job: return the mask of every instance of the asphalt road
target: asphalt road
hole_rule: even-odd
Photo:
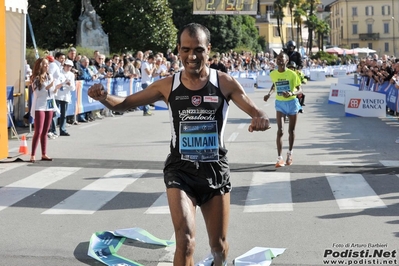
[[[399,144],[394,143],[399,134],[399,120],[393,117],[375,118],[345,117],[343,105],[328,105],[329,84],[336,82],[337,78],[329,78],[325,81],[311,81],[303,87],[306,94],[305,114],[299,114],[292,166],[276,169],[274,165],[277,156],[275,144],[276,132],[274,102],[263,102],[263,96],[268,90],[257,90],[249,96],[266,111],[273,123],[270,131],[248,133],[249,117],[231,103],[225,138],[230,163],[232,180],[229,265],[237,257],[254,247],[285,248],[284,253],[274,259],[272,265],[334,265],[329,259],[342,260],[341,265],[399,265],[395,252],[399,246]],[[130,228],[141,228],[162,239],[173,239],[173,230],[166,203],[162,173],[163,163],[169,150],[170,130],[168,110],[154,110],[155,116],[143,117],[141,112],[134,112],[85,124],[67,127],[71,137],[62,137],[48,142],[48,153],[55,161],[28,163],[29,156],[18,156],[0,162],[0,227],[2,238],[0,246],[0,265],[102,265],[86,255],[91,235],[96,232]],[[174,248],[157,247],[128,239],[117,254],[147,266],[170,265]],[[199,210],[197,217],[197,243],[195,259],[198,263],[209,254],[205,227]],[[20,145],[18,140],[12,138],[9,142],[10,155],[15,155]],[[288,133],[284,135],[284,155],[287,150]],[[25,129],[18,129],[20,134],[27,133]],[[29,151],[32,142],[28,139]]]

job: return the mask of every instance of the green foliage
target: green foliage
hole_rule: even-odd
[[[37,0],[35,1],[29,1],[29,8],[28,10],[33,28],[37,46],[46,49],[51,49],[65,47],[75,43],[76,37],[76,30],[77,18],[72,17],[75,7],[75,3],[72,1]],[[30,31],[28,31],[27,42],[28,46],[33,46],[32,39],[30,35]]]
[[[327,61],[327,65],[335,65],[338,58],[336,55],[330,54],[326,52],[322,51],[318,51],[317,53],[311,56],[311,59],[319,59],[323,61],[325,60]]]
[[[264,47],[264,43],[261,39],[261,45],[258,41],[258,33],[255,24],[255,20],[253,17],[245,15],[192,15],[193,0],[169,0],[170,7],[173,7],[173,19],[174,23],[178,29],[182,28],[185,25],[192,22],[199,23],[207,27],[211,33],[211,38],[212,50],[221,52],[229,50],[242,45],[254,50],[261,49]]]
[[[167,0],[137,0],[133,1],[123,0],[116,0],[114,1],[102,2],[96,6],[93,4],[94,8],[101,17],[104,23],[103,24],[104,31],[108,33],[110,45],[112,51],[125,51],[151,50],[159,52],[165,52],[170,48],[175,48],[176,42],[177,30],[173,23],[172,16],[172,10],[169,8]]]
[[[36,60],[36,53],[34,48],[27,48],[26,51],[26,59],[29,65],[30,65],[32,69]],[[47,55],[45,50],[39,48],[38,51],[39,57],[43,57]]]
[[[76,48],[78,54],[84,55],[90,58],[94,55],[94,50],[90,48],[86,47],[78,46],[74,47]],[[62,51],[65,53],[67,53],[67,50]],[[105,55],[108,56],[110,55]]]
[[[152,50],[156,52],[166,52],[169,48],[173,50],[176,46],[177,30],[189,23],[194,22],[201,23],[210,29],[211,34],[212,51],[227,51],[238,46],[243,46],[253,51],[265,49],[265,39],[259,37],[254,18],[246,15],[192,15],[193,0],[91,0],[92,5],[101,18],[103,30],[108,34],[111,54],[116,53],[125,53],[131,51],[135,52],[139,50]],[[76,45],[77,23],[81,14],[81,0],[66,0],[29,0],[29,11],[37,46],[49,50],[63,49]],[[32,40],[28,30],[27,47],[33,47]],[[92,54],[92,50],[86,52],[84,48],[78,48],[78,52],[82,54]]]

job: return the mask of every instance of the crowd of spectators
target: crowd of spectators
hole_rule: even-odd
[[[387,81],[394,83],[398,80],[399,68],[399,59],[394,58],[387,55],[382,55],[380,59],[375,53],[374,55],[361,60],[357,66],[357,73],[362,76],[368,77],[366,82],[368,83],[372,80],[379,84],[381,84]]]
[[[91,81],[106,78],[128,78],[141,79],[147,77],[148,73],[142,73],[151,64],[151,80],[155,80],[161,78],[172,75],[182,69],[183,65],[179,57],[170,50],[166,53],[154,53],[150,50],[144,51],[137,51],[136,53],[114,54],[108,57],[95,50],[92,56],[79,54],[76,48],[70,47],[66,53],[58,52],[53,56],[48,55],[47,58],[50,62],[58,61],[58,58],[66,58],[58,63],[62,65],[65,60],[69,60],[73,62],[73,66],[71,70],[77,80]],[[253,53],[243,51],[239,53],[233,50],[223,53],[215,52],[208,60],[207,65],[212,68],[228,73],[240,71],[252,71],[273,70],[276,66],[274,55],[266,52]],[[340,61],[336,64],[358,64],[357,73],[363,76],[367,76],[376,82],[381,83],[385,81],[396,82],[399,84],[399,59],[383,55],[380,60],[376,54],[362,59]],[[106,116],[113,116],[116,114],[106,109],[81,114],[77,117],[68,117],[66,121],[70,124],[76,124],[89,122],[98,119],[102,119]],[[312,60],[306,56],[303,60],[303,68],[327,67],[327,62],[319,59]]]

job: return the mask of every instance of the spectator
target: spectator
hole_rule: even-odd
[[[98,53],[95,58],[95,62],[93,64],[95,68],[90,68],[94,73],[95,74],[96,74],[99,79],[103,79],[103,78],[107,77],[105,62],[105,55]]]
[[[172,75],[179,72],[180,70],[178,63],[179,62],[174,61],[176,62],[172,62],[171,66],[169,70],[169,74]]]
[[[61,70],[63,67],[64,61],[65,63],[66,56],[65,54],[61,52],[57,52],[55,55],[55,59],[49,66],[49,74],[51,74],[54,79],[55,85],[62,83],[62,79]],[[53,139],[58,137],[57,133],[56,132],[56,117],[54,117],[49,130],[48,134],[48,138],[49,138]]]
[[[104,68],[105,66],[106,77],[108,78],[112,78],[114,75],[114,68],[112,66],[113,61],[109,58],[105,58],[105,64]]]
[[[137,76],[137,78],[141,78],[141,71],[140,73],[141,65],[141,61],[137,59],[136,58],[133,64],[133,65],[135,69],[135,73]]]
[[[122,78],[126,77],[124,75],[124,60],[119,60],[116,66],[114,74],[114,78]]]
[[[80,70],[78,76],[78,80],[92,81],[93,80],[97,79],[97,76],[93,74],[93,73],[89,68],[90,61],[87,57],[83,57],[80,62]],[[90,115],[89,116],[89,112],[85,112],[87,113],[82,113],[78,115],[78,122],[85,123],[87,123],[89,119]],[[91,121],[93,119],[91,118],[90,118]]]
[[[117,65],[120,60],[120,56],[118,54],[114,54],[112,60],[112,64],[113,72],[115,72],[117,68]]]
[[[141,82],[142,88],[143,90],[147,88],[152,82],[152,76],[154,72],[156,69],[153,65],[154,59],[154,55],[150,54],[147,59],[147,61],[142,62],[141,69],[141,76],[142,74]],[[146,116],[151,116],[154,114],[149,111],[150,108],[149,105],[145,105],[144,107],[143,105],[143,115]]]
[[[78,71],[78,64],[80,64],[76,60],[77,53],[76,48],[72,47],[70,47],[67,54],[67,59],[71,60],[73,62],[73,66],[71,70],[70,71],[75,75],[75,79],[76,79]]]
[[[58,119],[59,123],[59,128],[60,136],[70,136],[66,129],[66,115],[69,103],[71,102],[71,91],[75,91],[75,75],[71,71],[73,64],[72,60],[67,59],[64,64],[63,68],[61,71],[59,81],[61,86],[56,95],[55,96],[57,106],[60,111],[60,116]],[[57,121],[57,118],[54,118],[55,122]]]
[[[227,73],[227,70],[225,66],[222,62],[220,62],[218,55],[214,54],[212,58],[213,58],[213,62],[210,64],[210,68],[211,68],[222,71],[223,72]]]
[[[124,59],[124,74],[125,78],[136,78],[138,77],[137,73],[133,64],[134,59],[133,57],[129,57]]]
[[[57,111],[57,108],[55,104],[54,95],[61,86],[54,86],[54,80],[51,74],[49,74],[49,64],[48,59],[38,58],[35,63],[31,80],[33,95],[31,110],[31,115],[34,120],[34,134],[32,140],[32,148],[30,162],[34,163],[36,150],[40,140],[43,161],[51,161],[52,159],[47,156],[47,133],[51,124],[53,116],[53,111]]]
[[[91,71],[89,69],[89,65],[90,61],[87,57],[83,57],[80,61],[80,71],[78,75],[78,80],[92,81],[93,80],[97,79],[97,76],[93,75]]]

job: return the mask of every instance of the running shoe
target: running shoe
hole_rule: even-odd
[[[292,159],[292,154],[291,153],[287,153],[286,165],[292,165],[293,160]]]
[[[49,139],[55,139],[56,137],[54,133],[50,132],[47,134],[47,135]]]
[[[285,162],[284,162],[283,158],[278,158],[275,166],[276,168],[283,167],[285,166]]]

